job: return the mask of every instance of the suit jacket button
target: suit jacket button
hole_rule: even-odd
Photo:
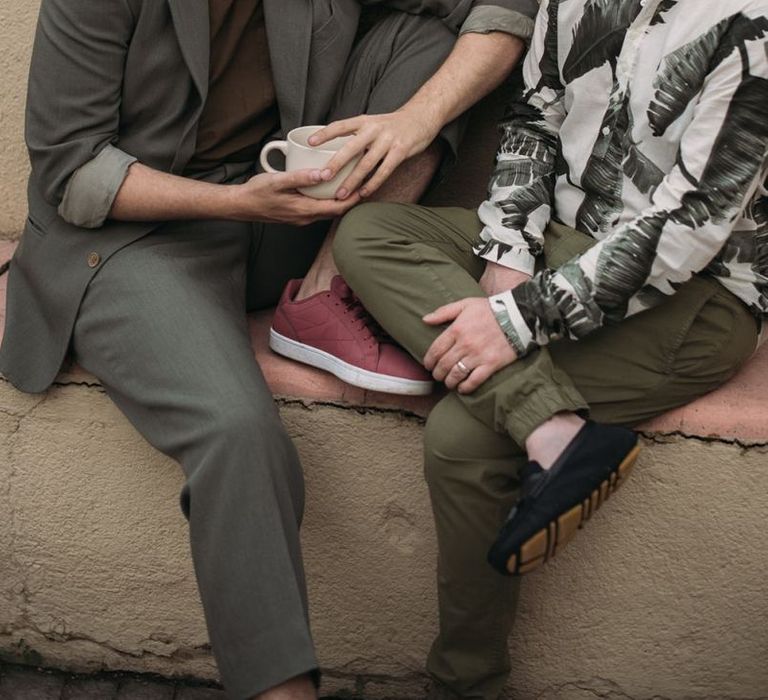
[[[99,254],[95,252],[91,252],[87,258],[87,263],[90,268],[94,268],[98,266],[101,262],[101,258]]]

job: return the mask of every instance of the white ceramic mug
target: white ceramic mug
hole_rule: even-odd
[[[318,147],[314,147],[308,144],[309,137],[324,127],[320,126],[305,126],[294,129],[288,133],[286,141],[272,141],[263,148],[260,155],[260,161],[264,170],[271,173],[280,172],[269,163],[269,155],[272,151],[279,150],[285,155],[286,165],[286,171],[292,171],[306,169],[323,169],[335,154],[351,137],[338,137],[327,142]],[[315,185],[298,189],[303,194],[318,199],[333,199],[337,190],[352,171],[362,156],[358,155],[343,167],[332,180]]]

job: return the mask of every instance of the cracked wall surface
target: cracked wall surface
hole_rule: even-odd
[[[765,515],[768,511],[768,447],[743,447],[716,440],[651,435],[634,478],[592,519],[587,530],[549,565],[525,579],[518,623],[510,642],[513,670],[508,698],[559,700],[646,698],[768,698],[768,647]],[[3,656],[79,670],[122,669],[211,678],[215,674],[189,557],[186,524],[177,504],[183,476],[177,466],[144,443],[96,384],[65,382],[44,396],[25,396],[0,380],[0,649]],[[305,463],[308,497],[303,539],[311,595],[313,630],[329,690],[357,691],[368,698],[424,698],[423,660],[437,625],[434,580],[435,545],[426,489],[421,474],[421,419],[407,413],[280,400],[281,413]]]
[[[15,644],[27,654],[33,649],[49,659],[46,648],[51,647],[54,661],[84,658],[87,668],[126,666],[138,671],[145,668],[142,657],[189,661],[197,675],[212,675],[213,669],[188,555],[183,517],[173,509],[178,500],[172,495],[181,480],[174,464],[161,458],[134,434],[100,389],[71,386],[52,391],[36,400],[14,391],[12,396],[31,402],[19,412],[15,430],[5,436],[7,461],[13,468],[7,489],[13,516],[9,523],[13,560],[22,578],[19,611],[10,624],[11,652]],[[184,599],[188,615],[172,617],[168,615]]]

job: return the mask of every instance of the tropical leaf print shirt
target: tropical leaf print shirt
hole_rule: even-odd
[[[544,269],[516,289],[489,298],[496,317],[519,356],[560,337],[580,338],[597,329],[655,305],[696,273],[710,274],[741,299],[759,318],[768,313],[768,155],[768,0],[543,0],[524,69],[524,98],[510,107],[501,126],[502,140],[487,200],[478,211],[484,226],[474,252],[485,259],[532,274],[536,257],[543,252],[543,232],[551,219],[593,235],[598,243],[557,270]]]

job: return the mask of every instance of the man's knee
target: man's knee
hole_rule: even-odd
[[[210,406],[201,431],[200,443],[203,459],[193,460],[197,468],[209,467],[220,476],[236,483],[244,479],[269,482],[286,477],[293,478],[300,468],[294,445],[270,399],[268,404],[264,401],[233,400],[231,404]]]
[[[242,449],[268,450],[272,445],[280,445],[291,441],[270,399],[269,404],[261,401],[252,401],[234,402],[230,405],[218,406],[210,411],[206,432],[209,439],[218,443]]]
[[[436,72],[450,53],[457,36],[438,18],[393,11],[375,22],[354,48],[329,113],[330,120],[342,119],[363,113],[374,114],[392,112],[403,106]]]
[[[383,233],[388,230],[388,224],[391,220],[393,209],[402,206],[397,204],[375,203],[366,203],[356,207],[346,214],[340,224],[336,233],[333,245],[333,255],[336,263],[342,274],[354,289],[351,279],[356,276],[356,272],[364,270],[366,257],[374,250]]]
[[[193,492],[219,495],[222,499],[233,502],[244,498],[255,503],[260,498],[272,498],[271,494],[279,491],[291,493],[294,500],[302,498],[303,480],[300,462],[294,446],[277,413],[271,406],[262,406],[257,403],[238,403],[234,400],[232,404],[208,407],[202,427],[190,428],[196,435],[189,436],[189,446],[181,458],[187,477],[181,496],[182,509],[188,518],[190,497]]]
[[[453,395],[449,395],[437,404],[428,417],[424,434],[424,471],[427,484],[433,493],[442,489],[445,481],[452,479],[451,475],[459,464],[466,460],[467,445],[465,431],[461,429],[461,414],[469,416]]]
[[[367,52],[373,70],[382,71],[395,71],[408,81],[426,82],[434,73],[448,56],[455,45],[456,35],[443,21],[436,17],[399,12],[393,12],[374,26],[369,35],[365,38],[374,50]]]

